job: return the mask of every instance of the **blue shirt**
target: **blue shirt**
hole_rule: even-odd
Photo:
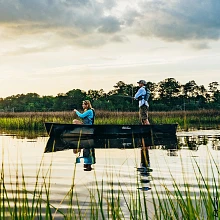
[[[139,97],[143,96],[144,97],[146,94],[145,86],[142,86],[142,88],[141,86],[135,95],[134,98],[138,100]],[[141,105],[147,105],[145,106],[149,107],[149,105],[147,101],[143,98],[141,99],[139,101],[139,107],[143,106]]]
[[[77,116],[83,119],[83,123],[87,125],[92,125],[93,123],[93,119],[94,115],[93,110],[89,109],[83,113],[81,113],[78,111],[76,111]]]

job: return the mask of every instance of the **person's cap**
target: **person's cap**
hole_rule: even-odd
[[[145,80],[140,80],[136,83],[143,84],[147,84]]]

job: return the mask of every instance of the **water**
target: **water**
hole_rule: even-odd
[[[130,217],[130,212],[126,203],[132,195],[137,195],[141,191],[147,199],[149,215],[154,217],[154,211],[151,191],[158,191],[159,195],[163,196],[165,191],[164,184],[172,193],[174,181],[178,185],[181,190],[184,190],[184,181],[187,180],[191,187],[192,193],[199,192],[198,181],[195,174],[200,174],[196,166],[200,166],[201,172],[210,184],[213,185],[213,177],[218,178],[218,170],[215,168],[219,166],[220,158],[220,130],[197,130],[199,131],[181,132],[177,132],[177,138],[172,139],[166,138],[162,140],[160,139],[155,142],[160,145],[150,146],[146,139],[144,151],[138,144],[143,144],[142,141],[134,139],[100,140],[89,140],[78,142],[78,140],[52,140],[47,137],[25,138],[3,134],[0,137],[0,160],[3,164],[1,169],[4,174],[4,181],[8,197],[12,198],[16,197],[14,191],[17,189],[26,191],[29,199],[33,198],[33,192],[37,190],[43,189],[42,198],[46,198],[45,189],[49,189],[50,201],[52,205],[60,210],[65,212],[69,205],[70,200],[69,195],[71,187],[73,186],[74,201],[72,206],[75,212],[79,212],[79,205],[81,214],[85,219],[90,218],[91,202],[97,201],[98,196],[97,187],[103,193],[104,213],[107,216],[109,205],[106,198],[114,195],[114,202],[120,197],[120,206],[125,218]],[[53,210],[53,215],[58,219],[62,219],[62,214]],[[85,150],[78,153],[77,146],[85,147]],[[25,179],[25,187],[22,184],[22,175]],[[93,165],[83,165],[86,162]],[[214,159],[216,166],[210,158]]]

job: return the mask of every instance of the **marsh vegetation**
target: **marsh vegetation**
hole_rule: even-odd
[[[17,130],[42,131],[44,131],[44,122],[51,122],[72,123],[73,118],[78,118],[72,111],[64,111],[62,112],[26,112],[18,113],[14,112],[10,113],[0,113],[0,129]],[[152,124],[169,123],[178,123],[179,127],[178,128],[179,130],[198,129],[202,129],[219,128],[220,114],[220,110],[200,110],[196,111],[181,111],[159,112],[149,112],[149,119]],[[140,124],[139,119],[138,112],[121,112],[103,111],[97,110],[96,115],[95,124]]]

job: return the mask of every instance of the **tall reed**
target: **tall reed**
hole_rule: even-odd
[[[208,160],[210,167],[205,175],[195,158],[190,159],[193,165],[193,172],[197,182],[195,186],[191,184],[186,172],[183,169],[183,182],[178,184],[170,169],[170,174],[172,181],[171,186],[164,181],[159,185],[157,180],[152,177],[151,192],[143,190],[144,186],[140,181],[138,174],[135,181],[125,182],[120,182],[120,174],[116,175],[113,168],[106,170],[106,175],[100,182],[96,177],[95,184],[88,186],[87,202],[89,206],[85,208],[83,202],[79,200],[76,188],[75,178],[76,166],[74,168],[72,179],[72,183],[68,192],[57,207],[52,204],[50,186],[51,188],[51,174],[53,167],[53,159],[51,159],[47,172],[42,175],[43,159],[40,163],[36,176],[35,184],[33,190],[29,190],[22,163],[21,166],[21,180],[19,174],[19,167],[16,168],[15,175],[15,184],[13,181],[13,174],[11,170],[10,175],[10,179],[9,184],[6,180],[5,174],[4,159],[2,161],[1,169],[0,192],[0,217],[3,219],[7,218],[14,219],[54,219],[58,218],[71,219],[139,219],[219,219],[219,187],[219,166],[210,153]],[[66,204],[66,208],[62,209],[58,206]]]

